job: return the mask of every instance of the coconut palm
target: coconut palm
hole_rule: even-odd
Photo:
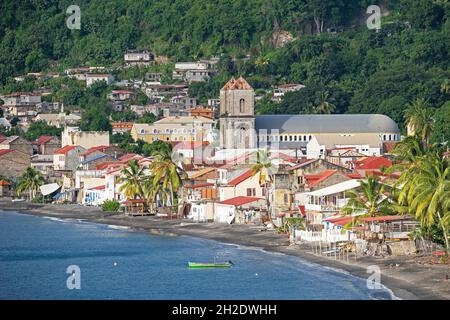
[[[425,145],[429,143],[430,134],[434,125],[434,114],[433,109],[430,108],[426,100],[420,98],[412,103],[408,104],[404,112],[405,124],[412,134],[419,136],[422,141]]]
[[[256,154],[256,163],[252,167],[252,174],[253,176],[259,173],[259,184],[264,187],[266,204],[269,219],[273,225],[271,210],[271,205],[269,195],[269,187],[273,185],[275,179],[274,174],[274,166],[272,160],[268,155],[267,151],[263,150],[258,150]]]
[[[119,191],[123,191],[126,197],[130,199],[134,199],[138,198],[142,199],[145,197],[144,193],[143,186],[145,175],[145,167],[141,167],[137,160],[131,160],[128,162],[128,166],[121,170],[120,173],[121,174],[118,178],[119,183],[124,182],[119,189]]]
[[[408,206],[410,213],[414,215],[420,221],[422,226],[431,227],[435,222],[442,228],[447,252],[450,253],[449,242],[450,218],[450,174],[449,161],[439,153],[435,152],[421,158],[417,161],[417,165],[413,167],[400,177],[399,182],[404,184],[398,197],[399,203]]]
[[[29,195],[29,199],[30,201],[35,198],[40,186],[41,186],[46,182],[39,171],[29,166],[21,177],[19,182],[17,186],[17,194],[19,195],[23,192],[28,191]]]
[[[164,150],[162,152],[158,152],[154,153],[154,160],[149,168],[151,170],[153,177],[152,181],[154,188],[158,188],[160,192],[161,196],[166,197],[168,192],[168,200],[170,200],[171,205],[174,205],[176,200],[175,194],[179,191],[182,185],[182,180],[187,177],[185,171],[176,164],[172,160],[168,151]]]
[[[362,217],[368,216],[373,217],[377,215],[378,213],[387,211],[388,201],[386,195],[384,194],[387,190],[387,186],[379,182],[379,178],[374,175],[369,175],[366,180],[360,180],[360,191],[352,190],[346,192],[346,196],[350,199],[342,209],[343,214],[351,214],[362,213]]]

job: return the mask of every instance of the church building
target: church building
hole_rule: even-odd
[[[327,150],[335,148],[353,148],[358,152],[369,156],[382,154],[383,143],[400,141],[400,131],[396,123],[387,116],[379,114],[340,114],[320,115],[316,114],[306,115],[254,115],[254,90],[243,77],[237,79],[232,78],[224,85],[220,92],[220,145],[222,149],[251,149],[268,147],[274,149],[295,151],[296,155],[303,155],[311,158],[324,157]]]

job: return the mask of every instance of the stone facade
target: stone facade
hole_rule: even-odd
[[[18,136],[13,136],[9,137],[0,143],[0,150],[8,149],[11,150],[17,150],[22,152],[31,156],[33,153],[33,147],[31,143],[27,140]]]
[[[109,132],[107,131],[102,132],[90,131],[82,131],[77,127],[66,127],[62,134],[61,142],[63,147],[68,145],[71,146],[80,146],[86,149],[98,146],[105,145],[105,146],[110,144],[109,139]]]
[[[30,167],[31,161],[30,155],[17,150],[0,150],[0,176],[11,178],[17,178],[21,176],[28,167]]]

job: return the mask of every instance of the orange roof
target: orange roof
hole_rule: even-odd
[[[244,173],[228,182],[228,186],[236,186],[249,178],[253,176],[253,171],[251,170],[249,170]]]
[[[200,184],[187,185],[186,188],[196,189],[198,188],[214,186],[214,183],[198,183]]]
[[[239,196],[234,198],[228,199],[217,203],[220,204],[229,205],[238,206],[253,202],[255,202],[259,200],[262,200],[262,198],[252,197]]]
[[[96,187],[91,188],[91,190],[105,190],[106,185],[105,187],[105,185],[101,185]]]
[[[11,185],[11,183],[5,180],[0,180],[0,186],[7,186]]]
[[[311,175],[305,175],[305,179],[306,178],[308,182],[308,186],[311,187],[315,185],[333,175],[339,171],[335,170],[325,170],[321,172],[322,173]]]
[[[100,146],[92,147],[88,149],[84,152],[80,155],[82,156],[85,156],[90,154],[96,151],[102,151],[106,149],[111,146],[102,145]]]
[[[65,154],[70,151],[76,148],[76,146],[65,146],[61,148],[56,150],[54,153],[55,154]]]
[[[253,90],[253,89],[244,78],[240,77],[236,80],[233,76],[222,88],[221,90]]]
[[[48,136],[42,135],[44,136],[40,136],[37,141],[37,144],[40,145],[44,144],[50,141],[50,140],[54,138],[53,136]]]

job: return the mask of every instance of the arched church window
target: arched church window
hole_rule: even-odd
[[[241,127],[239,131],[239,144],[243,144],[245,143],[246,129],[247,128]]]
[[[239,103],[239,107],[240,113],[244,113],[245,111],[245,99],[241,98],[243,99],[240,99]]]

